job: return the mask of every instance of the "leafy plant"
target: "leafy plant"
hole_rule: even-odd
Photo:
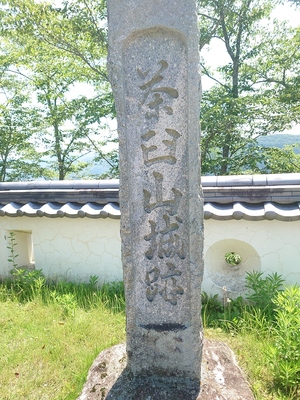
[[[11,231],[8,236],[9,241],[9,245],[7,247],[10,253],[8,259],[8,261],[11,265],[13,269],[16,269],[18,265],[18,264],[16,261],[17,256],[18,258],[18,254],[16,254],[16,249],[14,248],[18,245],[17,244],[15,236],[16,235],[15,232]]]
[[[213,295],[208,295],[204,290],[201,294],[201,302],[202,306],[201,310],[202,318],[202,322],[204,327],[212,326],[212,321],[215,321],[217,316],[217,318],[222,316],[223,311],[223,307],[221,302],[217,294]]]
[[[98,277],[94,275],[89,277],[89,282],[88,284],[90,289],[96,289],[98,284]]]
[[[226,331],[230,330],[231,323],[234,319],[238,319],[242,314],[245,308],[245,302],[243,298],[239,297],[235,299],[232,299],[227,296],[227,292],[225,290],[225,295],[223,301],[217,294],[213,295],[209,295],[205,292],[202,292],[201,296],[202,302],[202,308],[201,312],[203,325],[205,328],[210,327],[217,327],[222,328]],[[224,286],[223,290],[226,288]]]
[[[238,253],[234,252],[227,252],[225,255],[225,259],[226,263],[230,265],[235,266],[240,264],[242,260],[241,256]]]
[[[274,313],[274,304],[272,300],[278,293],[283,290],[283,285],[284,281],[280,275],[279,276],[276,272],[263,277],[263,272],[253,271],[251,272],[247,272],[245,287],[248,289],[247,299],[251,302],[249,303],[259,309],[264,313],[272,320]]]
[[[44,286],[46,281],[44,276],[41,270],[29,270],[21,268],[15,268],[9,272],[13,277],[12,284],[12,288],[18,296],[21,301],[28,301],[33,299],[36,295],[40,295]]]
[[[298,398],[300,386],[300,286],[292,286],[277,294],[273,301],[275,308],[274,342],[269,346],[266,354],[275,382],[279,388],[294,398]]]
[[[16,259],[18,255],[16,251],[17,242],[15,237],[16,233],[12,231],[8,235],[9,240],[9,244],[7,247],[10,253],[8,259],[8,261],[13,267],[10,271],[11,276],[13,277],[12,286],[16,293],[19,293],[20,297],[20,300],[26,300],[33,299],[34,295],[41,294],[41,290],[45,283],[45,279],[43,275],[42,270],[28,270],[25,268],[19,268]]]
[[[54,302],[60,306],[61,310],[62,317],[65,318],[69,316],[71,316],[75,317],[75,312],[77,305],[77,303],[75,295],[71,293],[60,294],[55,291],[51,292]]]
[[[224,317],[230,320],[234,319],[236,317],[240,317],[244,311],[245,307],[245,303],[244,299],[240,296],[234,299],[227,297],[226,303],[224,303]]]

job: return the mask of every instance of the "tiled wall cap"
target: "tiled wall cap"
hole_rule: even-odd
[[[300,173],[295,173],[291,174],[277,174],[267,175],[267,184],[268,186],[279,185],[300,185]]]
[[[202,176],[201,181],[202,187],[206,187],[215,186],[217,185],[217,177],[215,176]]]
[[[267,175],[263,174],[264,175],[253,175],[252,178],[253,186],[263,186],[267,185]]]
[[[217,186],[252,186],[252,175],[240,175],[236,176],[218,176],[217,179]]]
[[[52,181],[40,181],[18,182],[0,182],[0,191],[11,190],[28,190],[51,189],[119,189],[119,182],[118,178],[113,180],[74,180]]]
[[[201,180],[203,187],[213,187],[250,186],[264,186],[293,185],[300,185],[300,173],[289,173],[285,174],[239,175],[217,176],[202,176]],[[114,179],[112,180],[85,180],[43,181],[15,182],[0,182],[0,191],[13,190],[21,190],[64,189],[101,189],[106,190],[119,189],[119,179]]]
[[[268,186],[291,185],[300,185],[300,173],[285,173],[287,174],[282,174],[242,175],[215,176],[202,176],[202,185],[205,189],[205,187],[216,187],[214,186],[223,187],[246,186]]]

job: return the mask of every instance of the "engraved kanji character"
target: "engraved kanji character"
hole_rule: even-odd
[[[184,293],[184,289],[180,286],[177,283],[177,282],[176,278],[172,277],[170,278],[166,278],[164,281],[164,287],[159,292],[159,294],[163,297],[166,302],[170,302],[173,305],[177,305],[178,299],[178,295],[183,295]]]
[[[159,156],[157,157],[149,158],[149,153],[156,151],[159,148],[155,145],[151,145],[148,147],[143,144],[141,146],[143,154],[144,162],[145,165],[148,166],[161,162],[165,162],[169,164],[174,165],[177,161],[175,156],[176,150],[176,142],[180,136],[180,135],[176,130],[172,129],[164,129],[172,138],[172,140],[161,140],[165,147],[166,155]],[[150,130],[140,137],[145,141],[148,141],[156,135],[156,131]]]
[[[163,200],[163,191],[162,189],[163,175],[158,172],[154,171],[153,175],[155,179],[155,184],[156,194],[155,192],[156,201],[150,204],[150,201],[152,196],[150,192],[144,189],[143,191],[144,197],[144,210],[148,213],[159,207],[168,207],[167,212],[171,215],[177,214],[178,209],[180,200],[183,194],[176,188],[172,188],[172,190],[174,197],[173,199]]]
[[[179,235],[173,232],[179,229],[179,225],[176,223],[170,223],[170,219],[169,215],[165,214],[164,213],[163,217],[166,224],[166,228],[160,231],[161,237],[160,244],[158,252],[159,257],[163,259],[163,255],[170,258],[175,257],[173,256],[178,255],[180,259],[184,259],[185,257],[184,245]],[[177,222],[182,222],[180,218],[176,217]]]
[[[150,94],[153,94],[152,100],[150,100],[147,104],[150,109],[155,112],[147,112],[145,117],[149,118],[153,117],[158,118],[159,116],[159,109],[161,105],[168,115],[173,115],[173,109],[168,105],[164,105],[164,99],[160,93],[165,93],[172,99],[178,98],[178,91],[174,88],[166,86],[154,87],[164,79],[162,72],[168,68],[168,63],[164,60],[157,62],[160,66],[157,72],[145,83],[139,87],[144,93],[143,99],[141,105],[145,104]],[[148,75],[150,70],[143,72],[138,67],[137,71],[141,79],[145,80]]]
[[[158,281],[160,275],[160,271],[158,267],[154,267],[149,271],[146,272],[145,282],[148,287],[146,291],[146,295],[147,299],[151,302],[153,301],[158,292],[158,285],[157,281]]]
[[[166,262],[167,270],[168,271],[164,274],[161,274],[161,279],[165,279],[176,276],[180,276],[182,275],[182,271],[179,271],[181,270],[175,268],[175,264],[168,262]]]
[[[170,218],[166,213],[163,216],[166,225],[165,229],[159,231],[155,228],[157,228],[157,224],[154,220],[149,220],[151,231],[149,234],[144,236],[144,240],[149,241],[150,243],[150,247],[145,253],[145,257],[150,260],[151,260],[156,252],[159,258],[173,258],[176,254],[181,259],[185,258],[184,244],[179,235],[173,232],[179,229],[179,225],[175,222],[170,224]],[[176,217],[177,222],[182,222],[180,218]]]
[[[156,224],[153,220],[149,220],[151,231],[149,235],[144,236],[144,240],[149,241],[150,241],[150,246],[149,250],[146,251],[145,255],[147,259],[151,260],[153,257],[157,248],[156,237],[158,233],[156,230]]]

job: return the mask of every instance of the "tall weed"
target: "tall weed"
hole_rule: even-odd
[[[201,309],[202,319],[202,323],[205,328],[210,327],[215,327],[219,324],[217,324],[218,319],[223,317],[223,313],[224,311],[223,306],[217,294],[213,295],[209,295],[205,292],[201,292],[201,301],[202,305]]]
[[[284,281],[281,276],[276,273],[270,274],[263,278],[263,272],[254,271],[250,272],[247,272],[245,287],[248,289],[248,293],[246,297],[250,304],[259,309],[271,320],[274,318],[274,309],[275,307],[272,300],[277,294],[279,292],[283,290]]]
[[[15,236],[16,235],[15,232],[10,231],[9,236],[8,235],[9,244],[7,247],[8,251],[9,249],[9,254],[8,261],[13,269],[17,267],[18,265],[16,259],[18,256],[18,254],[16,252],[16,248],[17,244]]]
[[[19,268],[15,268],[10,271],[13,279],[9,282],[12,295],[16,297],[20,301],[28,301],[33,300],[37,296],[42,295],[42,292],[45,286],[46,280],[41,270],[30,270]]]
[[[283,292],[278,292],[273,301],[275,308],[275,322],[273,332],[274,342],[268,346],[268,350],[266,354],[275,382],[281,390],[298,400],[300,385],[300,286],[287,287]]]
[[[74,294],[70,293],[66,293],[61,295],[59,294],[55,291],[51,292],[51,294],[54,301],[54,303],[58,304],[61,310],[61,314],[62,318],[65,318],[71,316],[75,317],[75,311],[77,306],[77,302]]]
[[[125,312],[125,303],[124,286],[123,282],[114,282],[98,285],[98,278],[92,275],[88,283],[76,283],[61,279],[57,281],[51,280],[47,280],[43,275],[41,270],[30,270],[18,268],[11,269],[11,278],[3,280],[0,290],[0,298],[2,301],[13,300],[23,303],[29,302],[34,300],[38,297],[46,304],[55,304],[61,307],[62,316],[74,315],[76,307],[88,310],[99,306],[104,307],[115,313]]]

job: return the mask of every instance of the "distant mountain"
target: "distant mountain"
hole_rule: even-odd
[[[258,138],[257,140],[259,144],[259,145],[267,147],[275,147],[282,148],[286,145],[299,144],[300,146],[300,135],[289,134],[285,134],[281,133],[283,134],[275,134],[263,136]]]
[[[67,178],[73,180],[90,178],[88,179],[99,179],[100,176],[105,173],[108,172],[110,167],[108,163],[104,160],[96,162],[93,161],[97,153],[90,153],[78,158],[78,161],[88,163],[88,166],[78,173],[69,174]],[[48,167],[48,163],[51,162],[51,157],[48,156],[43,158],[41,165],[46,168]],[[43,179],[42,177],[37,179]]]
[[[80,158],[79,161],[89,163],[89,166],[80,172],[80,177],[79,177],[75,174],[69,176],[69,179],[77,179],[81,177],[85,177],[87,176],[94,179],[99,179],[99,176],[108,171],[110,167],[108,163],[104,160],[97,162],[93,162],[93,160],[96,154],[94,153],[90,153]]]

